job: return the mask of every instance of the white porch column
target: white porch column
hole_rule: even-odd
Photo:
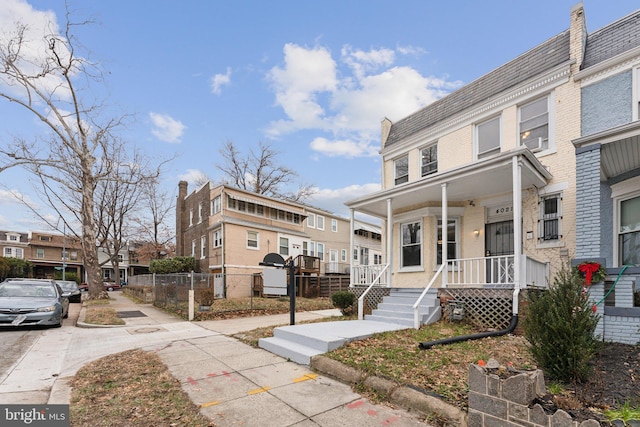
[[[349,245],[350,249],[350,254],[348,259],[350,259],[350,286],[356,283],[354,279],[354,266],[353,262],[354,240],[355,226],[354,222],[355,220],[354,213],[354,209],[350,209],[350,240]]]
[[[392,204],[392,200],[390,197],[387,201],[387,215],[386,246],[386,262],[389,266],[386,273],[387,277],[387,286],[392,288],[392,273],[391,275],[392,270],[393,254],[392,250],[393,246],[393,225]]]
[[[448,208],[447,187],[447,183],[443,183],[441,187],[442,187],[442,197],[441,195],[442,203],[442,241],[441,245],[442,251],[442,264],[445,266],[443,270],[442,277],[442,287],[445,288],[447,287],[448,277],[448,240],[447,242],[448,234]]]
[[[521,176],[521,165],[518,156],[512,156],[512,174],[513,196],[513,213],[514,235],[514,284],[513,307],[513,314],[518,315],[518,298],[521,286],[521,277],[520,273],[521,269],[522,241],[522,199]]]

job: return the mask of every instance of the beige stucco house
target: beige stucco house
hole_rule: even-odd
[[[262,273],[265,267],[260,265],[268,253],[277,253],[286,260],[293,259],[298,263],[297,274],[348,274],[352,259],[351,254],[352,237],[357,230],[352,231],[350,221],[327,211],[301,204],[278,199],[226,186],[206,183],[189,193],[187,182],[181,180],[176,208],[176,254],[180,256],[194,256],[198,271],[213,274],[218,295],[230,298],[250,295],[254,276]],[[380,230],[370,224],[366,227],[378,233],[369,233],[360,245],[370,249],[379,256],[368,258],[367,263],[380,259]]]

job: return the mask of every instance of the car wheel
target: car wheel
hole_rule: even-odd
[[[114,288],[113,287],[109,287],[108,286],[107,291],[111,291],[110,292],[114,290]]]

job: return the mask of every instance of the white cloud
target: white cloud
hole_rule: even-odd
[[[299,129],[324,127],[323,122],[324,110],[317,99],[317,95],[323,92],[331,92],[335,90],[337,82],[336,75],[336,64],[329,51],[323,48],[307,49],[294,44],[288,44],[284,46],[285,62],[284,68],[275,67],[270,70],[267,77],[271,82],[276,94],[276,104],[283,108],[290,120],[281,124],[283,130],[290,132]],[[280,131],[277,126],[271,130],[278,135]]]
[[[349,211],[344,203],[351,200],[358,198],[381,189],[380,183],[370,183],[361,185],[351,185],[346,187],[335,189],[326,189],[314,188],[315,192],[308,201],[309,204],[320,207],[336,214],[348,217]]]
[[[315,151],[329,157],[342,157],[351,158],[365,156],[378,156],[378,147],[373,146],[370,141],[364,141],[358,142],[350,140],[331,140],[321,137],[316,137],[310,144],[310,148]]]
[[[186,173],[177,175],[180,181],[187,181],[190,187],[194,187],[198,182],[200,185],[203,181],[207,181],[209,179],[207,175],[203,172],[199,170],[195,169],[187,169]]]
[[[162,141],[173,143],[180,143],[183,134],[186,127],[183,123],[174,119],[169,115],[150,112],[149,116],[155,128],[152,130],[152,134]]]
[[[0,42],[4,44],[8,40],[16,37],[16,24],[26,25],[26,29],[20,51],[22,60],[18,60],[17,64],[24,72],[34,74],[40,72],[42,68],[37,65],[47,62],[48,52],[48,41],[52,35],[60,40],[64,40],[60,33],[55,13],[51,11],[36,10],[24,0],[3,0],[0,12]],[[71,96],[61,73],[52,72],[43,77],[34,78],[33,80],[38,87],[46,93],[55,93],[54,99],[68,100]],[[57,43],[57,51],[64,62],[68,57],[69,53],[61,43]],[[27,96],[19,86],[12,85],[9,89],[14,96]]]
[[[221,92],[222,85],[223,86],[229,85],[231,81],[231,69],[227,68],[226,74],[218,74],[214,75],[211,79],[211,89],[212,93],[219,95]]]
[[[323,135],[317,136],[309,143],[312,149],[323,156],[362,157],[376,155],[380,145],[380,122],[385,117],[398,120],[438,99],[462,85],[462,82],[450,82],[443,78],[421,75],[416,69],[406,66],[394,66],[397,55],[418,55],[424,52],[419,48],[409,46],[401,47],[396,50],[382,48],[365,51],[346,45],[341,49],[340,62],[336,62],[328,49],[321,47],[307,48],[290,43],[284,46],[284,67],[272,67],[267,77],[271,81],[276,105],[283,109],[287,118],[271,122],[266,132],[272,139],[303,130],[321,131]]]

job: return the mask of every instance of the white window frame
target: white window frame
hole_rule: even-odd
[[[457,259],[460,258],[460,224],[459,217],[448,217],[448,222],[454,222],[454,241],[447,240],[447,244],[455,243],[455,254],[453,259]],[[442,243],[438,237],[438,235],[442,233],[442,217],[436,217],[435,226],[436,230],[435,237],[435,249],[434,254],[435,258],[434,261],[436,266],[438,267],[442,264],[438,262],[438,250]],[[449,262],[451,258],[447,257],[447,259]]]
[[[13,248],[9,247],[5,247],[4,250],[4,257],[11,258],[9,257],[13,257]]]
[[[420,149],[420,172],[422,177],[434,174],[438,172],[438,144],[439,143],[435,142],[424,147]],[[425,163],[425,158],[423,154],[424,150],[431,150],[435,148],[435,159]],[[425,174],[425,167],[430,167],[431,165],[435,165],[435,169],[429,171]]]
[[[278,240],[278,253],[281,255],[285,256],[289,256],[290,249],[289,248],[289,238],[285,237],[279,237]],[[285,248],[287,249],[283,251],[284,247]]]
[[[347,250],[345,249],[341,249],[341,254],[340,256],[341,262],[347,262]]]
[[[543,140],[539,147],[534,147],[528,146],[532,152],[542,152],[550,150],[553,146],[553,140],[552,136],[553,126],[553,120],[552,109],[553,105],[552,101],[553,97],[551,93],[543,97],[533,100],[523,104],[518,107],[518,143],[521,147],[526,145],[522,141],[522,109],[535,103],[545,100],[547,109],[546,108],[547,122],[546,120],[547,128],[547,135],[546,140]],[[527,119],[531,120],[532,118]]]
[[[401,185],[409,181],[409,156],[407,155],[402,156],[402,157],[395,159],[393,163],[394,167],[394,186]],[[404,167],[401,166],[401,163],[403,163]],[[399,168],[401,173],[399,175]],[[406,169],[406,172],[403,170],[402,169]]]
[[[324,230],[324,224],[325,220],[324,216],[320,215],[317,215],[316,222],[316,228],[319,230]]]
[[[200,202],[198,206],[198,223],[201,223],[203,219],[203,209],[202,202]]]
[[[628,180],[611,186],[612,192],[611,196],[613,200],[613,218],[614,222],[613,239],[613,259],[614,267],[621,267],[620,258],[621,254],[620,253],[619,241],[621,224],[620,221],[621,210],[620,208],[621,202],[635,198],[640,196],[640,177],[635,177]]]
[[[548,194],[540,195],[538,203],[538,238],[539,246],[556,244],[563,241],[563,233],[562,226],[563,214],[562,210],[563,194],[562,192],[553,192]],[[557,220],[558,228],[556,238],[545,238],[545,221],[554,221]],[[549,213],[545,213],[545,202],[550,199],[555,199],[557,202],[557,211],[555,214]]]
[[[193,222],[194,214],[193,209],[190,209],[189,214],[189,226],[193,226]]]
[[[194,239],[192,240],[191,251],[191,256],[195,258],[196,246],[196,240]]]
[[[218,248],[222,246],[222,231],[223,230],[219,229],[212,232],[212,242],[213,248]]]
[[[310,213],[307,218],[307,227],[310,228],[315,228],[315,214],[311,213]]]
[[[200,241],[201,245],[201,251],[200,258],[203,259],[206,257],[206,236],[202,235]]]
[[[483,121],[476,124],[474,128],[474,148],[476,155],[476,159],[480,159],[492,156],[498,154],[502,151],[502,121],[501,114],[487,119]],[[497,147],[492,147],[491,149],[480,152],[480,132],[482,127],[496,121],[498,122],[498,143]]]
[[[321,262],[324,261],[324,243],[317,242],[319,243],[316,244],[317,248],[317,257],[319,258]]]
[[[247,230],[246,239],[246,248],[250,250],[259,250],[260,247],[259,232],[251,230]],[[255,246],[251,246],[251,242],[255,242]],[[255,239],[251,238],[255,235]]]
[[[222,197],[219,195],[214,198],[211,202],[211,211],[212,215],[219,213],[221,210],[222,201]]]
[[[44,259],[45,257],[45,249],[43,248],[36,248],[36,258],[39,259]]]
[[[331,222],[331,231],[334,232],[338,232],[338,220],[336,219],[332,219]]]
[[[421,219],[413,219],[415,220],[406,221],[399,224],[400,268],[401,272],[419,271],[423,271],[423,258],[424,250],[423,241],[424,243],[423,234],[423,223]],[[415,246],[419,246],[419,264],[413,265],[405,265],[404,254],[404,246]],[[418,242],[411,242],[405,245],[403,235],[405,226],[414,225],[417,224],[419,225]]]

